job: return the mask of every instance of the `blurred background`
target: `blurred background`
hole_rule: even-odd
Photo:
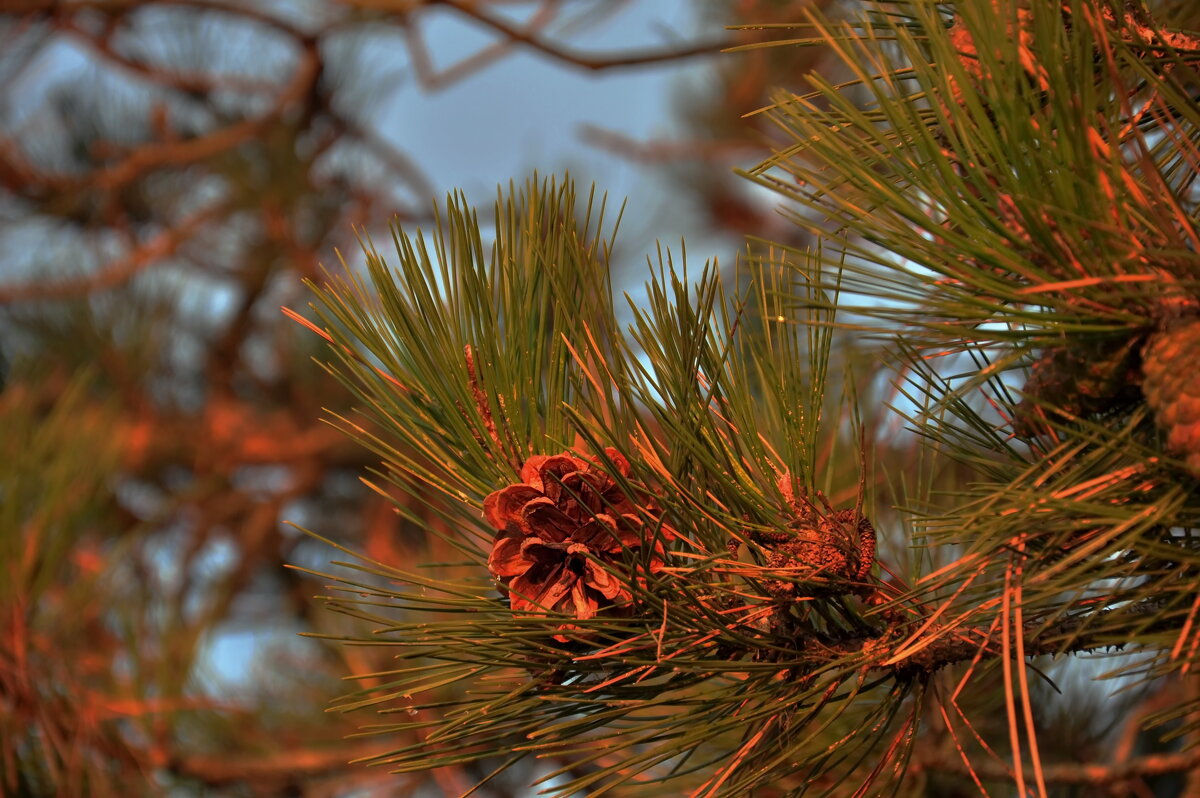
[[[279,311],[307,306],[303,277],[320,280],[322,266],[357,265],[359,236],[385,243],[394,219],[410,229],[429,223],[430,201],[461,187],[487,217],[499,183],[563,171],[628,203],[616,260],[626,272],[616,281],[636,291],[646,253],[687,238],[690,259],[731,261],[746,232],[781,240],[794,234],[731,168],[756,163],[769,151],[770,132],[750,112],[819,63],[813,47],[717,53],[765,35],[725,26],[798,20],[805,5],[830,6],[829,0],[197,0],[2,0],[0,21],[0,795],[459,795],[483,775],[456,771],[394,776],[345,763],[403,741],[344,738],[369,718],[324,713],[328,700],[348,690],[343,677],[386,669],[387,650],[338,646],[301,634],[338,635],[354,623],[321,608],[321,581],[284,565],[326,570],[339,553],[285,524],[292,521],[387,563],[435,555],[419,530],[401,523],[389,502],[360,484],[373,458],[321,422],[324,408],[349,415],[343,390],[310,361],[322,342]],[[515,779],[491,785],[489,795],[523,795]]]

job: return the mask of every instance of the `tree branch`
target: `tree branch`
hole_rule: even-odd
[[[645,65],[714,54],[733,44],[729,39],[658,49],[608,53],[584,53],[546,40],[535,33],[520,29],[480,9],[478,4],[461,0],[434,0],[440,4],[444,5],[517,43],[555,59],[580,68],[595,71]]]
[[[579,126],[580,136],[585,143],[628,160],[641,163],[659,163],[682,160],[700,160],[704,161],[749,155],[759,155],[767,149],[764,144],[745,139],[729,139],[678,141],[640,141],[615,130],[610,130],[594,124],[584,123]]]
[[[154,169],[166,166],[180,167],[197,162],[234,148],[255,137],[281,117],[292,103],[305,97],[319,76],[321,63],[314,39],[301,37],[299,61],[291,78],[283,87],[269,110],[259,116],[234,123],[194,138],[144,143],[118,162],[79,176],[47,175],[38,173],[25,160],[14,143],[0,140],[0,176],[13,189],[24,183],[42,186],[49,185],[60,191],[76,191],[92,187],[104,191],[115,191]]]
[[[410,52],[413,68],[419,82],[427,91],[441,89],[491,65],[510,53],[516,43],[512,38],[496,41],[468,56],[439,71],[435,68],[427,47],[415,24],[405,24],[404,36]],[[524,33],[528,36],[534,36],[555,17],[557,10],[552,2],[543,4],[525,24]]]
[[[155,262],[170,256],[195,235],[204,224],[226,211],[224,204],[216,204],[197,212],[174,224],[135,248],[125,256],[91,273],[67,279],[52,281],[39,281],[9,286],[0,286],[0,305],[41,300],[54,300],[111,289],[123,284]]]
[[[344,773],[348,763],[380,754],[378,742],[367,745],[342,746],[326,749],[304,749],[280,752],[267,755],[187,755],[167,764],[169,769],[183,776],[198,781],[207,786],[217,786],[248,782],[290,780],[327,774]]]
[[[231,74],[217,77],[206,74],[163,69],[154,66],[120,52],[113,44],[109,35],[97,37],[68,19],[57,21],[57,26],[100,57],[132,73],[147,82],[187,93],[206,94],[223,89],[246,93],[266,92],[278,87],[276,83],[262,80],[255,80]]]
[[[954,664],[972,660],[982,652],[985,656],[998,657],[1012,653],[1005,652],[1001,644],[999,632],[994,626],[980,626],[930,631],[931,638],[910,654],[897,658],[894,649],[905,638],[890,629],[879,635],[857,637],[852,640],[830,645],[815,644],[806,647],[819,661],[830,662],[869,652],[880,652],[868,665],[873,670],[929,673]],[[1105,610],[1082,612],[1066,616],[1047,626],[1043,620],[1025,620],[1023,640],[1026,657],[1072,653],[1083,653],[1122,644],[1126,641],[1112,639],[1112,632],[1090,632],[1087,627],[1095,624],[1098,618],[1118,612],[1153,619],[1164,611],[1163,601],[1152,599],[1118,610]],[[1164,622],[1152,628],[1175,628],[1174,624]],[[1072,641],[1064,646],[1064,639]]]
[[[102,169],[83,179],[84,183],[111,190],[132,181],[150,169],[168,165],[179,166],[202,160],[235,147],[255,136],[281,116],[290,104],[306,95],[319,73],[319,59],[311,42],[303,48],[300,61],[291,80],[283,89],[270,110],[260,116],[239,122],[195,138],[143,145],[117,164]]]

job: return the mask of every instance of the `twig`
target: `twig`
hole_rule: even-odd
[[[432,184],[418,164],[409,156],[395,147],[376,133],[330,108],[328,113],[337,125],[368,148],[399,176],[408,182],[414,196],[420,201],[425,202],[436,196]]]
[[[255,137],[284,114],[290,105],[307,94],[320,74],[320,60],[313,39],[303,39],[300,60],[291,79],[281,90],[271,108],[260,116],[238,122],[194,138],[144,143],[120,161],[80,176],[51,176],[35,174],[13,143],[0,141],[0,175],[10,184],[23,181],[38,184],[53,185],[56,189],[64,191],[92,188],[108,191],[117,190],[154,169],[166,166],[185,166],[234,148]]]
[[[617,131],[609,130],[593,124],[585,123],[579,126],[580,136],[585,143],[632,161],[647,163],[656,163],[679,160],[712,160],[720,158],[763,153],[767,147],[748,140],[730,139],[706,141],[702,140],[688,141],[640,141]]]
[[[81,182],[110,190],[125,185],[151,169],[163,166],[180,166],[202,160],[235,147],[257,135],[281,116],[290,104],[306,95],[319,73],[319,61],[314,47],[311,43],[304,49],[292,79],[281,92],[270,110],[260,116],[239,122],[195,138],[141,146],[119,163],[102,169],[84,178]]]
[[[469,343],[464,348],[464,355],[468,376],[470,389],[477,409],[491,440],[501,452],[504,448],[497,432],[497,428],[488,403],[486,395],[481,387],[475,364],[473,348]]]
[[[481,384],[476,368],[473,345],[467,344],[464,348],[465,361],[468,373],[469,385],[478,414],[482,420],[491,440],[499,452],[506,456],[507,460],[514,470],[520,471],[522,460],[519,455],[508,456],[509,449],[501,438],[485,392]],[[498,395],[497,398],[502,416],[505,412],[503,397]],[[481,446],[486,446],[480,436],[476,436]]]
[[[170,770],[208,786],[217,786],[245,782],[279,780],[346,772],[348,762],[378,755],[380,747],[377,742],[370,745],[344,746],[322,750],[298,750],[269,754],[204,756],[196,755],[183,756],[167,765]]]
[[[424,40],[415,24],[411,23],[404,26],[404,36],[409,49],[413,68],[419,83],[428,91],[438,90],[481,70],[498,61],[513,50],[515,42],[511,38],[497,41],[439,71],[435,67]],[[557,10],[554,0],[543,4],[526,23],[524,29],[526,35],[535,35],[556,16]]]
[[[248,93],[268,91],[279,88],[277,83],[231,75],[216,77],[200,73],[183,72],[158,68],[120,52],[113,45],[109,36],[97,37],[76,25],[73,21],[66,19],[57,21],[57,26],[104,59],[133,73],[145,81],[191,94],[206,94],[222,89]]]

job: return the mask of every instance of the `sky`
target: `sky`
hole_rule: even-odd
[[[644,170],[617,157],[591,149],[579,139],[579,125],[589,123],[621,131],[637,139],[667,134],[672,127],[669,98],[673,85],[700,62],[693,60],[669,66],[592,72],[556,62],[534,50],[522,49],[454,84],[433,92],[422,91],[410,78],[401,88],[402,96],[376,118],[382,133],[408,153],[420,153],[426,173],[435,177],[438,189],[463,188],[470,196],[491,194],[497,185],[536,168],[547,173],[568,166],[603,177],[604,188],[616,196],[635,195],[644,182]],[[629,3],[627,9],[596,25],[590,25],[574,38],[581,50],[613,51],[651,47],[693,38],[693,9],[680,0]],[[444,14],[422,27],[436,66],[443,69],[488,45],[494,39],[471,22]]]

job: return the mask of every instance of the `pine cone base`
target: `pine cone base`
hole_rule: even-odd
[[[869,520],[856,509],[835,510],[819,490],[815,497],[825,510],[820,510],[803,490],[797,491],[790,473],[785,472],[777,483],[783,501],[782,531],[752,534],[752,538],[767,549],[765,575],[784,578],[764,578],[762,587],[775,598],[781,600],[861,592],[875,561],[876,533]]]
[[[1013,411],[1013,429],[1020,437],[1034,437],[1045,432],[1047,420],[1062,421],[1100,416],[1129,407],[1138,401],[1141,378],[1138,351],[1139,338],[1132,338],[1115,346],[1111,343],[1049,348],[1032,365],[1030,375],[1022,389],[1025,398]]]

